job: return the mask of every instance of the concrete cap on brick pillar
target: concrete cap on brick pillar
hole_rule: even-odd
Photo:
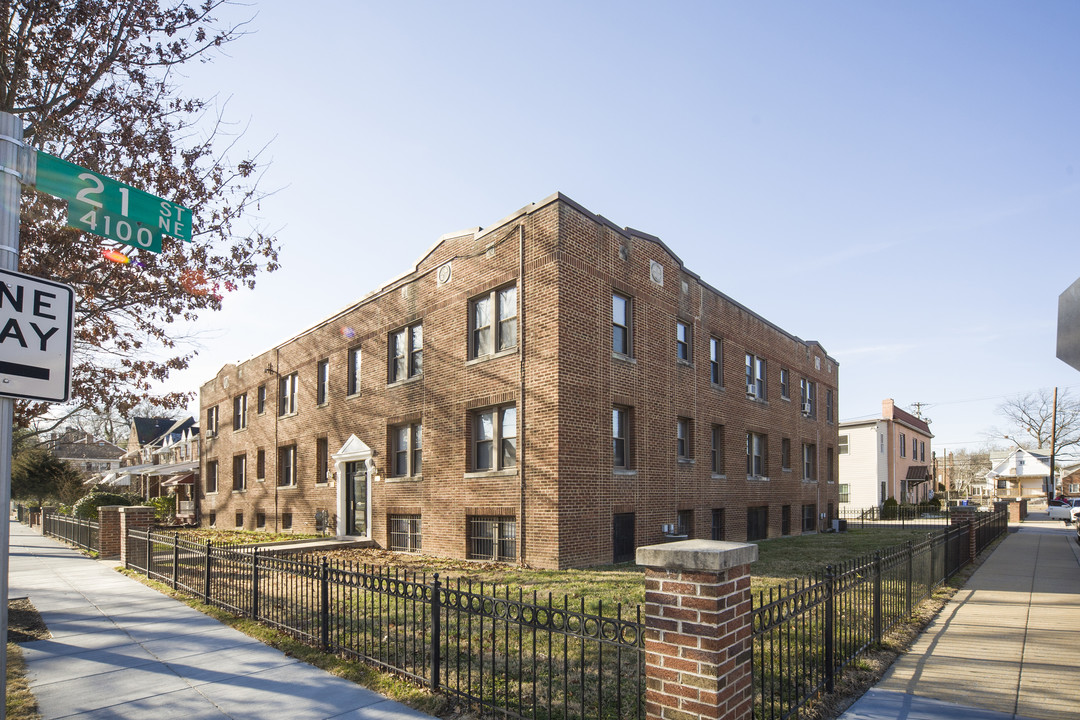
[[[721,572],[737,566],[750,564],[758,560],[758,546],[754,544],[694,539],[637,548],[636,563],[641,566],[691,572]]]

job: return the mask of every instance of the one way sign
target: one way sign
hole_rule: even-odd
[[[73,289],[69,286],[16,272],[0,269],[0,395],[28,399],[59,402],[67,401],[70,389],[70,375],[73,329]]]

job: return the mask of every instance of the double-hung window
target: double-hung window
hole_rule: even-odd
[[[725,474],[724,459],[724,427],[721,425],[713,425],[711,435],[711,470],[713,474],[720,475]]]
[[[517,294],[516,285],[494,290],[470,302],[470,358],[483,357],[514,348],[517,344]]]
[[[899,435],[899,453],[902,458],[907,457],[907,448],[906,435],[902,431]]]
[[[346,380],[347,392],[350,395],[354,395],[360,392],[361,386],[361,348],[358,346],[349,349],[347,360],[347,376]]]
[[[257,386],[257,414],[262,414],[265,412],[266,406],[267,393],[265,384]]]
[[[206,493],[210,494],[218,492],[218,460],[211,460],[206,462],[206,471],[204,483]]]
[[[816,383],[805,378],[801,379],[801,406],[802,414],[807,417],[816,417]]]
[[[241,454],[233,457],[233,492],[239,492],[246,490],[246,454]]]
[[[317,405],[322,405],[328,402],[329,366],[329,359],[323,359],[317,362],[316,375],[316,395]]]
[[[630,469],[629,443],[629,409],[621,407],[615,407],[612,411],[613,462],[613,467],[617,469]]]
[[[296,444],[280,447],[278,451],[278,486],[296,486],[296,481],[297,461]]]
[[[206,431],[206,435],[209,437],[215,437],[218,433],[218,427],[219,413],[218,406],[215,405],[207,410]]]
[[[246,428],[247,424],[247,394],[236,395],[233,399],[233,430],[236,431]]]
[[[767,446],[767,440],[764,434],[753,432],[747,432],[747,475],[754,477],[765,477],[767,473],[767,464],[766,460]]]
[[[283,416],[297,413],[298,374],[295,372],[281,378],[279,382],[279,402],[278,415]]]
[[[713,337],[710,340],[710,382],[715,385],[723,386],[723,374],[722,370],[723,358],[723,347],[721,339]]]
[[[767,367],[766,360],[749,353],[745,355],[746,361],[746,373],[747,393],[748,397],[759,400],[767,400],[767,394],[766,375]]]
[[[826,421],[830,423],[833,422],[834,412],[834,394],[832,388],[826,388]]]
[[[780,368],[780,396],[785,399],[790,399],[790,371],[786,368]]]
[[[422,475],[422,423],[395,425],[391,430],[392,454],[393,467],[391,473],[396,477],[409,477]]]
[[[423,339],[422,324],[416,324],[401,329],[390,334],[388,345],[389,351],[389,373],[388,381],[392,383],[422,375],[423,359]]]
[[[677,321],[676,326],[676,339],[677,359],[687,363],[692,362],[692,328],[686,323],[681,321]]]
[[[473,470],[479,472],[509,469],[516,466],[517,454],[517,437],[516,406],[510,405],[476,411],[473,415],[472,430],[473,434],[472,447]]]
[[[692,423],[690,419],[681,417],[677,419],[676,427],[677,447],[677,458],[680,460],[689,460],[692,456]]]
[[[612,298],[612,351],[625,356],[631,356],[631,340],[632,336],[631,325],[631,299],[617,293],[613,293]]]
[[[817,467],[816,444],[803,443],[803,478],[807,480],[817,480]]]

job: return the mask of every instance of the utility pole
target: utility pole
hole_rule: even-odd
[[[1056,441],[1056,431],[1057,399],[1058,389],[1055,385],[1053,396],[1052,424],[1051,431],[1050,466],[1050,486],[1047,498],[1048,502],[1055,496],[1056,492],[1055,467]]]

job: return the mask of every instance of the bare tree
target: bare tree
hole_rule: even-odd
[[[21,116],[27,141],[37,148],[190,208],[193,237],[190,245],[166,237],[161,254],[137,252],[137,264],[117,265],[101,257],[101,240],[64,226],[65,203],[26,189],[21,210],[21,271],[67,283],[75,288],[75,330],[72,378],[72,410],[111,407],[123,416],[148,397],[164,409],[184,407],[189,398],[185,392],[155,398],[155,384],[188,365],[194,351],[180,346],[176,320],[193,320],[203,312],[220,309],[225,293],[241,287],[253,288],[257,275],[277,268],[277,240],[251,224],[251,212],[265,195],[258,187],[258,155],[229,160],[237,148],[221,118],[211,115],[212,101],[183,95],[172,80],[176,69],[185,63],[213,60],[221,47],[242,35],[242,24],[222,24],[214,17],[227,0],[0,0],[0,19],[6,30],[0,37],[0,109]],[[16,422],[25,427],[50,408],[42,403],[18,402]]]
[[[1014,397],[1007,400],[998,407],[997,412],[1006,418],[1010,424],[1015,436],[1027,436],[1034,444],[1034,449],[1042,448],[1050,450],[1054,413],[1053,391],[1049,389],[1041,389],[1035,392]],[[1056,432],[1053,450],[1055,455],[1060,454],[1062,450],[1080,445],[1080,402],[1070,396],[1067,390],[1062,390],[1057,395]]]
[[[981,480],[991,468],[990,450],[981,450],[971,451],[962,449],[955,451],[949,451],[942,460],[940,467],[944,477],[948,476],[951,492],[964,496],[970,495],[973,484]]]

